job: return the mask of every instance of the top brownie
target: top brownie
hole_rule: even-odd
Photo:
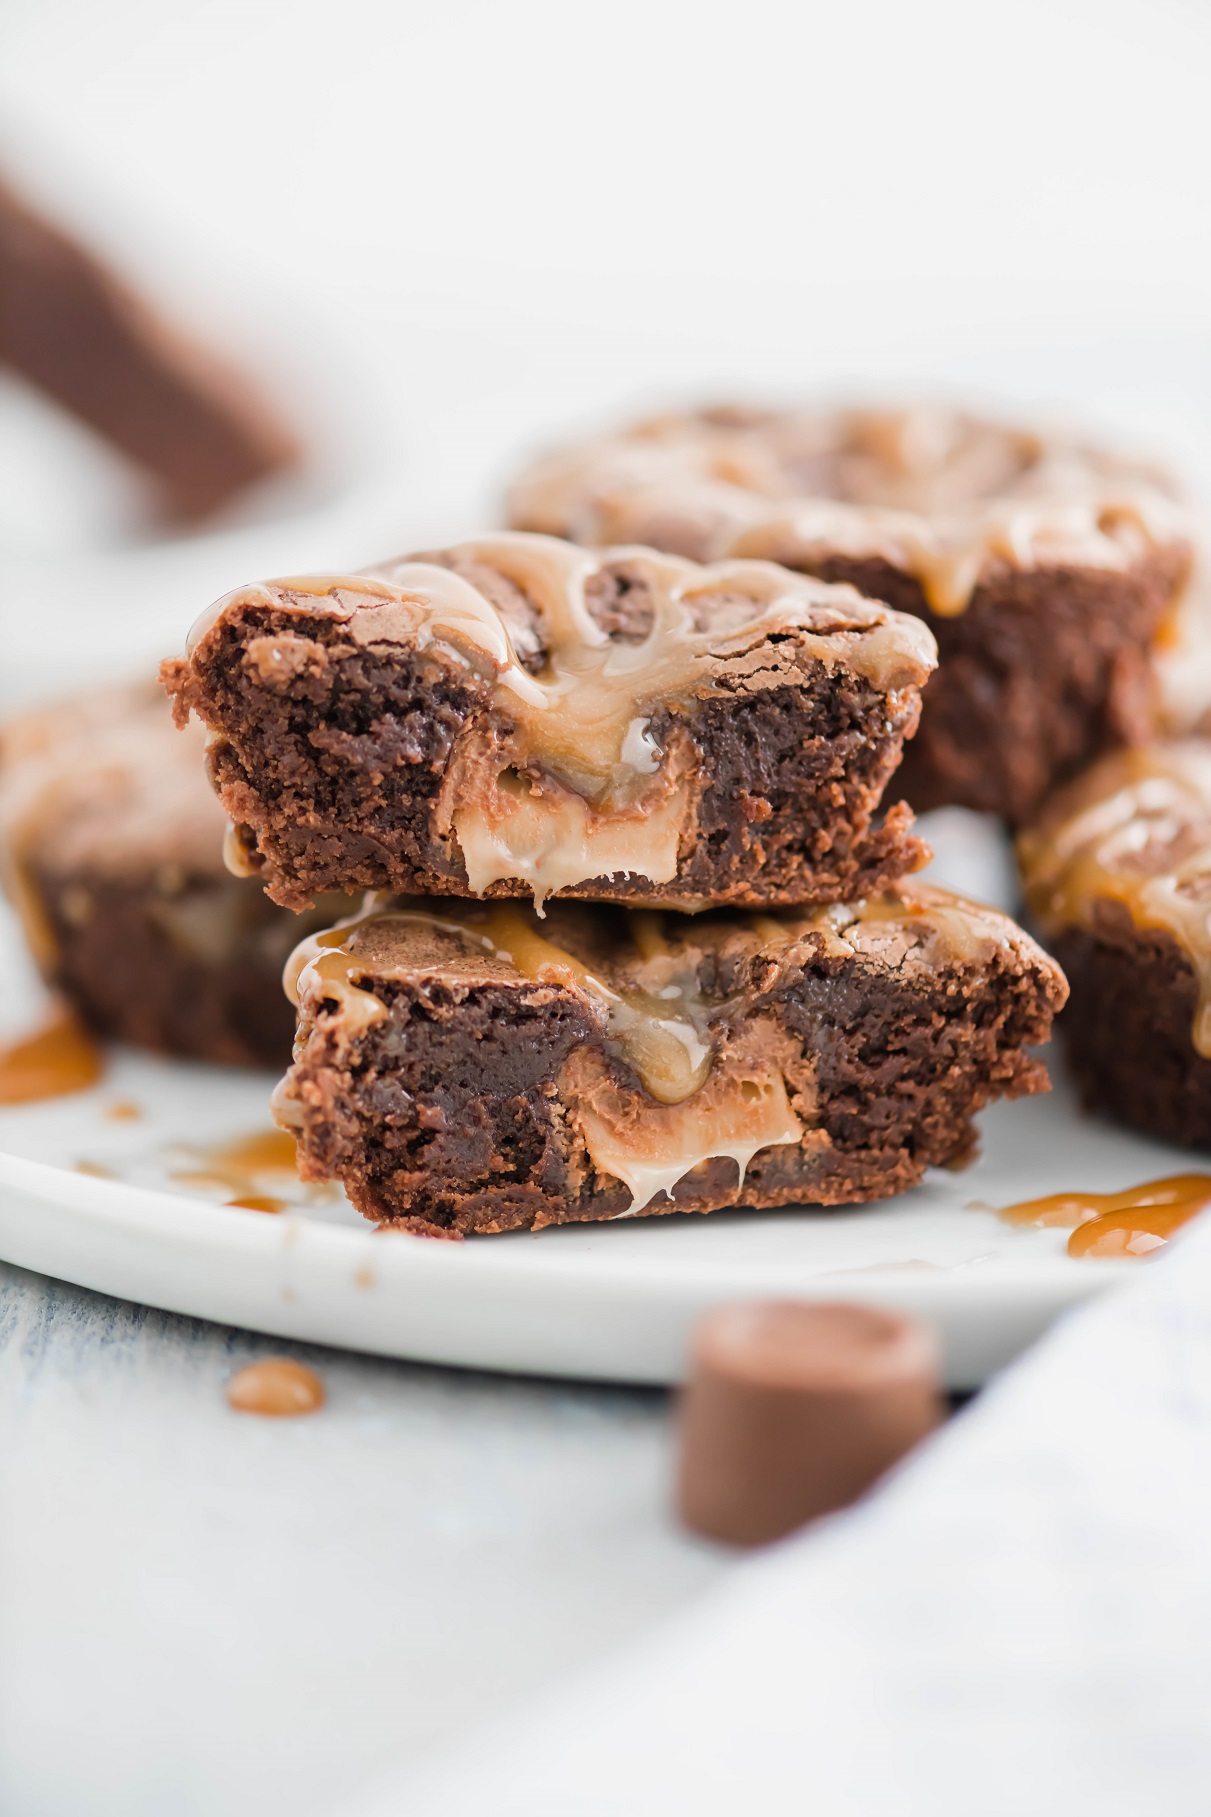
[[[906,759],[903,783],[918,809],[950,801],[1027,820],[1053,787],[1103,750],[1149,736],[1154,721],[1149,646],[1177,594],[1190,560],[1190,530],[1166,475],[1146,463],[1080,440],[1039,434],[942,409],[766,411],[724,408],[666,416],[551,454],[522,475],[510,495],[510,521],[520,529],[564,535],[589,545],[638,540],[706,562],[737,556],[766,558],[859,590],[926,619],[938,640],[941,667],[926,697],[921,734]]]
[[[877,821],[880,799],[919,717],[920,691],[934,664],[934,640],[920,622],[858,595],[754,559],[705,566],[640,547],[588,552],[544,535],[498,534],[343,577],[278,581],[233,592],[195,625],[186,657],[162,669],[180,721],[193,709],[210,729],[209,772],[236,830],[229,848],[278,903],[301,908],[319,891],[378,887],[413,894],[609,898],[675,905],[809,903],[863,895],[922,865],[927,854],[902,803]]]

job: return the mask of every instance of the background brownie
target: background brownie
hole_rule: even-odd
[[[708,568],[641,548],[590,553],[547,537],[497,535],[346,578],[278,582],[229,595],[193,630],[188,659],[163,665],[180,719],[192,708],[211,729],[210,774],[237,829],[244,862],[279,903],[302,907],[318,890],[360,887],[459,895],[656,899],[695,908],[708,900],[755,904],[823,900],[865,893],[920,865],[926,855],[901,804],[876,825],[874,814],[919,714],[920,689],[934,663],[933,641],[918,620],[761,561],[736,561]]]
[[[1149,647],[1184,579],[1191,553],[1185,520],[1156,470],[1083,443],[1041,436],[938,409],[768,412],[724,409],[664,417],[545,458],[521,478],[510,495],[510,520],[519,527],[565,535],[590,544],[641,540],[707,561],[731,554],[759,555],[838,582],[926,619],[938,642],[940,665],[926,695],[920,734],[906,755],[902,785],[917,810],[953,802],[1025,821],[1054,786],[1105,749],[1147,737],[1154,727]]]
[[[98,1033],[151,1049],[233,1064],[284,1065],[290,1054],[295,1019],[281,989],[282,966],[300,935],[323,918],[319,912],[303,920],[269,903],[255,884],[226,873],[221,855],[225,821],[206,779],[201,729],[179,736],[159,688],[149,684],[100,692],[15,719],[0,728],[0,826],[5,884],[46,980],[61,990]],[[329,898],[327,919],[348,905]]]
[[[1072,997],[1059,1023],[1085,1104],[1166,1140],[1211,1148],[1211,744],[1190,740],[1111,755],[1058,796],[1036,827],[1019,838],[1019,854],[1032,914],[1069,976]]]
[[[713,913],[692,917],[554,903],[547,922],[514,905],[463,905],[433,899],[406,903],[304,942],[291,965],[301,1018],[295,1062],[274,1100],[279,1119],[296,1132],[304,1177],[339,1179],[366,1215],[425,1234],[455,1235],[654,1212],[880,1199],[917,1183],[926,1168],[967,1159],[975,1143],[971,1115],[994,1098],[1046,1090],[1046,1074],[1027,1049],[1044,1039],[1066,989],[1058,968],[1006,917],[924,886],[855,905],[773,916]]]

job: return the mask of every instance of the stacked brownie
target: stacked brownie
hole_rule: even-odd
[[[744,556],[707,565],[637,546],[590,552],[545,535],[500,534],[347,575],[253,586],[225,598],[195,626],[186,658],[163,669],[180,720],[194,710],[209,730],[209,773],[234,827],[228,852],[279,903],[298,910],[323,890],[372,890],[362,913],[303,943],[286,973],[299,1013],[294,1063],[274,1098],[278,1119],[296,1132],[305,1175],[341,1180],[364,1213],[387,1224],[442,1237],[667,1211],[886,1197],[972,1151],[972,1114],[994,1097],[1043,1090],[1046,1076],[1027,1050],[1044,1038],[1066,988],[1057,967],[1006,917],[905,880],[927,857],[904,804],[882,807],[936,655],[924,623],[854,591]]]
[[[997,813],[1018,825],[1030,819],[1051,790],[1105,750],[1147,738],[1154,727],[1151,648],[1173,610],[1191,559],[1190,527],[1166,477],[1147,464],[1070,437],[1049,437],[934,407],[905,410],[706,410],[647,421],[546,457],[521,478],[511,493],[510,518],[518,528],[566,535],[587,545],[637,540],[701,559],[762,556],[832,581],[849,581],[866,594],[924,619],[937,640],[940,661],[925,698],[921,731],[906,759],[902,784],[917,810],[952,803]]]

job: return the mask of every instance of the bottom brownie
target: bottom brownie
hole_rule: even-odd
[[[221,854],[226,821],[205,777],[203,734],[179,735],[159,690],[151,685],[112,688],[24,715],[0,727],[0,820],[5,888],[19,913],[39,968],[97,1034],[153,1050],[222,1063],[281,1067],[289,1059],[295,1019],[281,991],[282,966],[301,935],[339,914],[348,899],[329,896],[326,906],[301,918],[269,902],[257,882],[228,874]]]
[[[556,902],[544,922],[520,907],[409,899],[304,942],[289,968],[300,1016],[294,1063],[274,1098],[277,1118],[297,1134],[303,1177],[340,1180],[365,1215],[420,1234],[448,1236],[660,1212],[882,1199],[918,1182],[927,1166],[961,1163],[974,1152],[973,1113],[992,1100],[1046,1090],[1046,1071],[1026,1050],[1044,1039],[1067,990],[1058,967],[1007,917],[921,885],[850,906],[764,916],[713,911],[696,918]]]

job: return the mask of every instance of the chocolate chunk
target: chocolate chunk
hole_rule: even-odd
[[[0,359],[65,407],[146,472],[161,490],[169,514],[186,520],[203,517],[255,482],[296,463],[298,443],[246,375],[233,371],[168,326],[145,302],[99,260],[0,183]]]
[[[857,1499],[937,1425],[943,1415],[937,1347],[931,1331],[917,1321],[858,1304],[772,1301],[728,1305],[704,1317],[695,1332],[690,1375],[680,1407],[679,1509],[685,1524],[710,1538],[745,1547],[767,1543]]]

